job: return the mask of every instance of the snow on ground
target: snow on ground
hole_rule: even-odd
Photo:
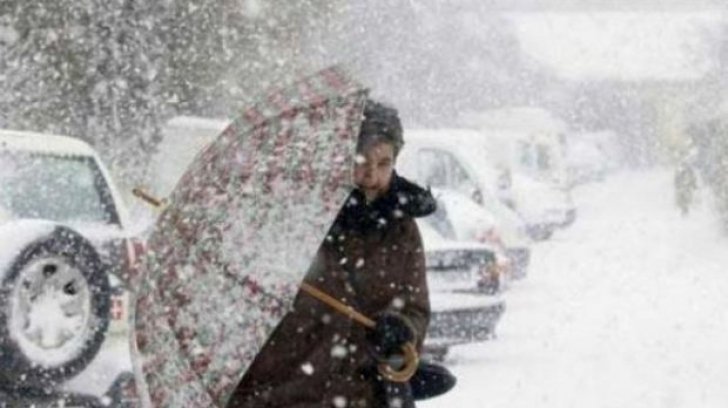
[[[728,270],[728,240],[721,237],[703,196],[698,210],[684,219],[673,205],[672,176],[668,171],[617,174],[605,182],[581,187],[574,192],[580,214],[572,228],[557,232],[553,239],[534,246],[532,264],[528,278],[513,285],[506,295],[507,308],[499,326],[497,340],[454,348],[447,362],[460,381],[455,389],[445,396],[418,404],[423,408],[450,407],[564,408],[573,407],[728,407]]]
[[[452,407],[527,408],[609,407],[722,408],[728,406],[728,278],[728,240],[721,236],[703,198],[700,209],[684,219],[673,205],[671,174],[666,171],[617,174],[603,183],[584,186],[574,192],[580,214],[572,228],[557,232],[553,239],[534,245],[530,274],[505,292],[507,309],[498,327],[498,339],[454,348],[447,363],[458,377],[458,386],[446,396],[417,404],[424,408]],[[66,388],[100,395],[118,373],[130,369],[128,346],[123,336],[109,338],[97,358],[85,372],[67,384]]]

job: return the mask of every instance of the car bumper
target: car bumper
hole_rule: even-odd
[[[429,326],[425,343],[426,347],[440,347],[486,340],[494,335],[496,326],[505,310],[505,301],[500,297],[466,294],[448,293],[446,302],[439,298],[442,294],[431,294],[432,308]]]

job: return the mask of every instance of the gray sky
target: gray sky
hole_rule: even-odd
[[[724,17],[722,13],[704,11],[700,12],[649,12],[591,11],[581,12],[511,13],[522,49],[538,61],[551,68],[560,76],[570,79],[586,80],[593,79],[615,79],[634,80],[647,79],[668,80],[699,79],[712,67],[713,59],[706,35],[717,30]]]
[[[557,12],[572,11],[576,12],[599,11],[631,11],[674,12],[697,11],[714,11],[727,8],[725,2],[720,0],[483,0],[493,10],[521,12]]]

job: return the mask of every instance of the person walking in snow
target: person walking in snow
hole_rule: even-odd
[[[694,194],[697,187],[697,180],[694,169],[688,164],[684,163],[680,163],[676,170],[674,179],[675,193],[675,197],[676,203],[683,216],[687,216],[689,212],[693,199]]]
[[[403,145],[403,131],[396,109],[368,100],[358,140],[354,177],[356,187],[341,209],[304,280],[376,321],[374,330],[365,328],[304,292],[298,293],[293,309],[280,323],[239,383],[228,404],[230,408],[257,407],[415,407],[408,383],[394,383],[384,380],[377,371],[377,363],[399,353],[405,343],[412,342],[420,352],[429,321],[430,309],[423,246],[414,218],[431,214],[436,208],[436,202],[430,192],[397,175],[394,169],[396,158]]]

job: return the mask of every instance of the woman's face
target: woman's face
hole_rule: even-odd
[[[363,152],[357,153],[354,174],[354,182],[362,191],[365,195],[368,201],[371,201],[387,192],[390,184],[395,163],[394,151],[393,146],[389,143],[380,141],[364,148]]]

